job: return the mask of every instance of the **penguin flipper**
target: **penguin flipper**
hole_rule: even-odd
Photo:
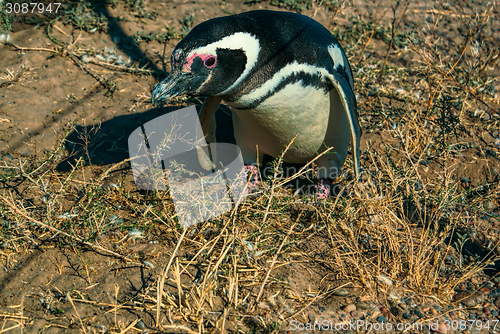
[[[356,104],[356,99],[351,87],[346,79],[338,73],[332,73],[328,78],[331,83],[337,91],[344,109],[349,124],[351,136],[351,142],[353,154],[354,169],[356,177],[359,177],[360,173],[360,151],[359,147],[361,134],[361,129],[359,123],[358,114]]]

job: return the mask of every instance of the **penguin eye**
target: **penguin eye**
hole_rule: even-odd
[[[212,56],[209,56],[206,60],[205,58],[204,65],[209,68],[210,68],[214,66],[216,62],[216,57]]]

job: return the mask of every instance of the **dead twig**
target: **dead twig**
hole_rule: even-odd
[[[464,86],[458,82],[452,77],[450,76],[449,72],[445,72],[440,69],[435,65],[425,58],[426,57],[419,52],[420,51],[415,50],[416,53],[419,54],[426,63],[433,68],[447,79],[451,81],[462,89],[470,94],[477,100],[484,105],[491,111],[495,113],[499,112],[498,111],[489,106],[489,105],[480,98],[469,89]],[[428,115],[428,113],[427,112],[426,115],[426,119]]]
[[[298,216],[296,220],[289,229],[287,233],[274,256],[271,264],[265,276],[259,292],[257,297],[253,308],[257,305],[264,292],[264,289],[266,285],[266,283],[275,264],[278,256],[280,253],[287,239],[291,233],[301,217],[304,211],[303,209]]]
[[[445,73],[429,62],[428,63],[424,57],[421,57],[430,65],[444,75],[436,86],[433,93],[430,95],[426,113],[425,119],[427,119],[431,109],[434,98],[442,83],[446,78],[450,79],[449,75],[454,69],[458,64],[462,58],[468,46],[472,39],[479,31],[484,25],[489,17],[489,15],[485,15],[488,13],[485,14],[481,22],[477,24],[473,32],[470,33],[466,41],[463,46],[459,56],[449,70]],[[437,19],[433,28],[431,39],[433,35],[435,27],[437,23]],[[456,82],[455,80],[451,79],[453,81],[457,84],[461,86],[461,88],[466,89],[462,85]],[[477,97],[473,93],[469,91],[476,99]]]
[[[288,150],[294,142],[298,135],[298,132],[294,137],[289,143],[280,156],[278,160],[277,164],[274,169],[274,174],[271,187],[271,193],[268,202],[268,204],[265,211],[263,220],[263,224],[265,223],[272,203],[275,191],[275,189],[277,185],[276,179],[277,179],[278,170],[277,170],[282,163],[284,155],[285,155]]]
[[[87,333],[86,328],[86,327],[83,322],[78,312],[71,296],[71,294],[69,291],[66,296],[67,298],[70,302],[76,314],[81,326],[82,330],[85,334]]]
[[[158,281],[157,292],[157,305],[156,322],[156,326],[160,328],[160,319],[161,307],[163,295],[165,280],[167,276],[169,269],[172,264],[174,258],[187,232],[188,228],[184,228],[182,233],[173,252],[172,253],[168,263],[164,268],[161,273]]]
[[[396,12],[398,5],[399,7],[400,2],[398,1],[395,7],[393,7],[393,12],[394,16],[391,28],[392,34],[384,61],[378,78],[377,81],[380,81],[383,75],[387,61],[391,51],[393,43],[398,31],[400,23],[401,23],[402,19],[406,13],[408,7],[411,2],[411,0],[407,1],[406,0],[405,6],[396,24]]]
[[[16,213],[20,215],[39,226],[50,230],[59,234],[61,234],[71,239],[76,241],[89,247],[95,251],[99,251],[105,253],[115,256],[125,261],[130,262],[136,263],[136,262],[122,255],[95,244],[85,241],[80,238],[76,236],[71,235],[65,232],[51,226],[35,219],[28,215],[25,211],[18,208],[14,203],[13,199],[9,199],[3,196],[0,196],[1,199]]]
[[[330,30],[332,24],[335,17],[340,10],[343,6],[345,2],[345,0],[343,0],[333,12],[332,16],[329,23],[327,27],[328,30]]]
[[[29,71],[29,67],[28,69],[25,65],[21,65],[20,69],[12,78],[0,83],[0,88],[8,87],[9,86],[16,82],[21,78],[24,73]]]

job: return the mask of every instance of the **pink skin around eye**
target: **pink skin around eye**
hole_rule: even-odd
[[[214,55],[208,54],[196,54],[196,53],[187,59],[187,63],[184,65],[183,70],[186,72],[190,72],[191,70],[191,66],[195,58],[198,57],[202,59],[203,63],[209,58],[213,57],[215,61],[213,65],[206,67],[210,68],[214,67],[216,63],[216,58]]]

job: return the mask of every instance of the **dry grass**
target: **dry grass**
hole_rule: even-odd
[[[64,328],[75,326],[85,333],[105,331],[97,319],[108,314],[114,315],[114,324],[105,328],[111,333],[140,332],[144,320],[135,313],[133,320],[122,321],[119,315],[134,310],[154,315],[148,326],[160,331],[209,332],[278,332],[290,318],[306,322],[308,312],[319,302],[332,301],[342,288],[382,305],[397,305],[409,296],[420,302],[429,300],[444,307],[458,308],[458,301],[453,299],[454,292],[473,278],[480,282],[477,289],[495,277],[484,275],[485,268],[494,268],[500,254],[498,232],[486,224],[484,216],[491,217],[500,200],[500,179],[495,148],[482,142],[481,131],[493,132],[500,127],[498,113],[499,96],[490,88],[499,81],[485,74],[498,60],[498,47],[487,37],[486,28],[499,22],[492,15],[495,3],[480,14],[464,8],[452,19],[469,27],[465,37],[453,45],[434,34],[442,23],[444,9],[438,8],[432,12],[431,30],[425,32],[419,27],[400,26],[404,16],[415,15],[407,4],[394,5],[392,21],[382,20],[383,13],[352,19],[351,31],[340,37],[353,64],[364,135],[380,134],[381,140],[373,136],[366,142],[362,156],[363,174],[360,180],[340,180],[347,194],[319,203],[294,195],[286,186],[276,161],[273,175],[257,194],[248,197],[231,211],[219,217],[187,229],[180,229],[168,191],[142,192],[130,187],[131,171],[123,168],[129,161],[104,168],[84,164],[90,160],[91,133],[84,134],[85,152],[68,173],[57,172],[55,166],[65,155],[63,141],[51,152],[32,159],[0,160],[1,201],[0,258],[8,268],[15,254],[27,254],[33,246],[50,245],[64,249],[67,245],[80,260],[79,273],[89,289],[99,283],[91,261],[81,253],[84,248],[118,259],[121,266],[136,266],[145,271],[155,271],[154,284],[144,285],[136,295],[120,294],[120,286],[115,286],[114,296],[108,301],[90,299],[85,289],[74,289],[44,296],[47,312],[56,316],[64,303],[70,302],[73,318],[53,320],[50,326]],[[487,171],[485,179],[475,182],[460,182],[456,171],[469,159],[484,160]],[[12,306],[12,313],[0,314],[3,324],[0,333],[27,325],[31,317],[23,314],[23,306]],[[168,256],[150,259],[128,247],[143,242],[160,240]],[[44,50],[64,54],[80,66],[86,66],[79,59],[81,54],[66,47]],[[393,63],[409,53],[418,62],[406,67]],[[370,45],[376,39],[388,48],[374,56]],[[79,311],[83,304],[101,312],[95,316],[83,316]],[[492,116],[483,123],[471,122],[486,113]],[[337,26],[333,30],[338,36],[345,28]],[[10,45],[16,50],[31,51],[20,46]],[[297,276],[309,278],[310,282],[297,280]],[[142,92],[137,103],[145,103]],[[7,80],[18,77],[11,73]],[[158,268],[151,262],[164,264]]]

